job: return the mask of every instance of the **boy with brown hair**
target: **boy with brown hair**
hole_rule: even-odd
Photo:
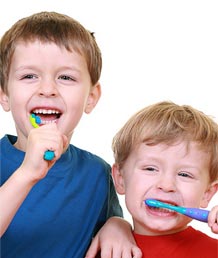
[[[87,151],[78,148],[70,143],[72,135],[84,112],[88,114],[93,110],[101,95],[101,89],[99,81],[102,65],[101,54],[93,35],[80,24],[69,16],[53,12],[41,12],[22,19],[15,23],[3,36],[0,43],[0,103],[6,112],[11,111],[18,136],[6,135],[0,141],[1,182],[0,195],[1,208],[0,213],[1,253],[3,258],[11,257],[80,258],[84,257],[93,237],[109,218],[114,217],[106,223],[120,229],[117,238],[111,239],[107,226],[98,236],[110,242],[111,246],[103,245],[102,254],[121,253],[122,247],[127,253],[134,253],[136,257],[140,257],[140,252],[133,240],[130,224],[113,216],[122,216],[122,210],[119,204],[111,176],[111,168],[103,159]],[[32,115],[39,119],[38,128],[34,128],[30,121]],[[44,159],[44,153],[49,150],[54,154],[53,160]],[[95,257],[96,247],[89,252],[89,257]]]

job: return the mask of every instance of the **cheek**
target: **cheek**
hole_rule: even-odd
[[[19,106],[24,106],[26,103],[28,99],[27,93],[28,91],[23,90],[19,90],[19,92],[15,86],[10,92],[9,90],[9,97],[10,95],[9,101],[11,108],[16,108],[16,106],[21,107]]]
[[[30,100],[28,93],[27,95],[27,91],[25,92],[23,91],[21,92],[17,90],[12,91],[14,92],[8,93],[10,94],[9,103],[11,113],[15,122],[15,124],[19,125],[19,127],[23,127],[25,123],[29,122],[27,114],[28,108],[29,98]]]
[[[86,105],[87,100],[87,96],[83,93],[79,94],[79,92],[74,92],[76,93],[68,93],[62,94],[62,97],[64,101],[66,106],[67,106],[70,111],[70,112],[75,111],[79,114],[82,114],[84,112]]]
[[[126,187],[125,200],[126,206],[130,214],[136,219],[143,210],[143,207],[145,207],[144,201],[147,189],[146,188],[144,183],[140,182],[135,182],[131,181]]]
[[[27,100],[26,100],[25,96],[21,96],[21,98],[18,94],[16,97],[12,96],[10,97],[10,101],[9,103],[11,111],[13,116],[18,117],[16,116],[20,116],[27,113],[23,111],[26,111]]]
[[[190,207],[200,207],[201,202],[204,196],[204,191],[203,193],[202,188],[195,187],[195,189],[193,192],[193,187],[189,188],[187,186],[185,192],[183,189],[183,199],[185,206]]]
[[[137,203],[143,201],[143,199],[147,190],[146,184],[138,177],[131,177],[133,178],[129,178],[129,180],[124,182],[125,186],[125,191],[126,199],[128,202],[135,203],[135,202]]]

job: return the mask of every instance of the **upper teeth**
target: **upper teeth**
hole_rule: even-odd
[[[59,114],[60,112],[56,110],[46,109],[37,109],[33,111],[35,114]]]

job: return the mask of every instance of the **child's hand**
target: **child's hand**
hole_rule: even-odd
[[[23,171],[27,171],[28,175],[34,180],[39,180],[45,177],[48,171],[51,167],[61,155],[67,144],[67,138],[64,134],[63,136],[58,129],[56,124],[48,124],[31,130],[29,135],[27,144],[26,149],[26,154],[23,162],[21,167]],[[51,161],[47,161],[43,159],[44,153],[48,150],[54,151],[55,157]]]
[[[130,224],[123,219],[118,217],[111,217],[105,224],[97,234],[93,240],[89,249],[86,254],[85,258],[95,258],[99,250],[101,250],[100,258],[141,258],[142,256],[141,250],[137,247],[133,236]]]
[[[208,219],[208,224],[210,228],[211,226],[211,231],[214,233],[218,234],[218,205],[214,207],[213,207],[209,214]]]

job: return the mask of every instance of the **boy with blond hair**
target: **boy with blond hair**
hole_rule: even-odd
[[[217,258],[218,244],[217,240],[189,226],[191,218],[167,209],[150,207],[145,204],[146,199],[155,199],[172,205],[197,208],[206,208],[218,188],[218,125],[208,116],[190,106],[185,105],[181,106],[171,102],[164,101],[149,106],[141,110],[131,117],[115,136],[112,144],[115,160],[112,170],[112,174],[118,194],[124,194],[127,208],[132,216],[134,229],[134,236],[137,243],[143,253],[143,257],[155,258],[164,257],[187,258],[185,257]],[[208,224],[214,233],[218,233],[218,205],[209,212]]]

